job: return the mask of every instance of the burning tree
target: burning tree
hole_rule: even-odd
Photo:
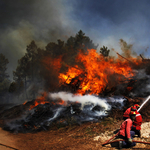
[[[123,83],[127,83],[134,77],[135,73],[133,69],[131,67],[129,62],[120,60],[121,59],[114,59],[110,57],[110,58],[106,60],[103,55],[98,54],[93,48],[86,53],[79,53],[77,57],[76,56],[76,61],[82,63],[84,67],[81,67],[78,65],[72,67],[70,66],[67,73],[60,73],[59,77],[62,83],[65,83],[70,84],[76,86],[77,82],[79,85],[80,83],[79,88],[76,92],[82,94],[86,94],[87,92],[91,94],[97,94],[97,95],[103,92],[107,89],[111,89]],[[126,88],[128,87],[123,87]]]

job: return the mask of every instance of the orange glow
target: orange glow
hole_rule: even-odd
[[[66,102],[62,100],[59,100],[58,103],[59,105],[63,105],[66,106]]]
[[[130,91],[134,88],[132,87],[127,87],[127,90]]]
[[[22,104],[24,105],[28,102],[26,101]]]
[[[34,104],[30,106],[30,109],[28,110],[30,110],[37,106],[41,104],[49,103],[49,101],[46,100],[47,94],[45,91],[42,96],[38,97],[37,98],[34,102]],[[51,104],[56,105],[56,104],[61,105],[62,105],[66,106],[67,104],[67,102],[61,99],[54,102],[51,102]]]
[[[69,68],[68,72],[69,73],[65,75],[65,74],[60,73],[60,76],[59,76],[62,80],[62,81],[67,83],[68,85],[70,83],[72,79],[81,74],[83,71],[79,69],[77,65],[75,67]]]
[[[117,83],[122,82],[126,82],[127,79],[131,79],[135,74],[133,70],[130,66],[131,66],[130,62],[127,61],[122,59],[117,59],[109,58],[105,59],[102,55],[98,54],[94,49],[88,50],[88,53],[86,54],[80,52],[77,57],[76,60],[78,62],[82,62],[84,66],[84,69],[78,66],[77,65],[73,67],[69,67],[68,72],[59,74],[60,83],[74,84],[76,84],[76,82],[80,81],[79,91],[76,91],[80,94],[84,94],[88,91],[89,94],[98,94],[102,92],[108,85],[111,87],[115,86]],[[138,64],[138,60],[132,58],[132,62],[136,65]],[[72,79],[76,78],[76,76],[78,80],[73,80],[72,82]]]
[[[31,105],[29,110],[30,110],[39,105],[39,104],[43,104],[48,103],[50,102],[45,100],[45,99],[47,95],[47,93],[45,91],[42,96],[38,97],[37,98],[34,103],[34,105]]]
[[[57,58],[54,59],[49,57],[45,57],[42,62],[43,62],[44,66],[46,69],[46,70],[51,71],[51,69],[56,69],[54,70],[58,72],[61,66],[61,57]]]

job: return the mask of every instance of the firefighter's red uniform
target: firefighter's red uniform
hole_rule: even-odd
[[[131,121],[135,119],[135,115],[136,115],[135,111],[130,111],[129,118],[126,119],[122,124],[119,131],[119,134],[118,134],[120,138],[124,139],[124,140],[120,145],[119,143],[119,148],[124,147],[124,148],[131,147],[136,145],[136,143],[132,141],[135,134],[135,132],[131,130],[133,121]]]
[[[131,111],[131,107],[130,107],[124,112],[123,117],[129,118],[130,116],[129,115]]]
[[[130,133],[130,132],[132,125],[132,120],[129,118],[125,120],[122,124],[120,128],[119,135],[121,135],[125,137],[126,135],[127,138],[131,138]]]
[[[136,117],[133,123],[131,130],[135,132],[136,135],[138,135],[138,137],[141,137],[141,134],[140,129],[141,131],[142,118],[141,114],[137,111],[136,112]]]
[[[140,113],[136,111],[136,117],[133,123],[133,127],[137,128],[135,129],[137,130],[141,130],[142,118],[141,114]]]

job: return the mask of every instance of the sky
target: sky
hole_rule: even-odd
[[[129,44],[133,44],[133,50],[138,54],[142,54],[146,58],[150,58],[150,47],[149,49],[150,41],[150,32],[149,28],[150,24],[150,10],[149,8],[150,4],[150,0],[81,0],[43,0],[45,1],[37,0],[0,0],[0,53],[4,54],[9,61],[7,68],[11,79],[12,79],[12,72],[16,69],[18,60],[23,57],[26,51],[26,47],[34,40],[38,46],[38,47],[43,48],[50,42],[55,42],[59,39],[66,41],[70,36],[75,36],[80,29],[84,32],[87,37],[88,35],[95,45],[99,44],[98,51],[103,45],[108,47],[110,49],[114,49],[118,52],[122,52],[119,44],[119,40],[122,39]]]

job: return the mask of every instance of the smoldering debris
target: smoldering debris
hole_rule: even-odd
[[[6,130],[17,133],[17,132],[21,132],[25,133],[28,132],[34,132],[43,130],[47,130],[54,126],[65,126],[75,124],[81,124],[85,122],[98,122],[108,115],[110,110],[111,110],[111,107],[108,107],[109,109],[104,108],[100,103],[100,99],[101,98],[95,97],[99,102],[99,103],[86,102],[84,104],[78,101],[65,101],[68,102],[64,104],[61,99],[57,97],[57,100],[51,99],[49,98],[45,104],[38,104],[37,106],[33,107],[34,103],[35,104],[36,100],[33,100],[23,104],[7,109],[2,113],[0,115],[0,119],[4,121],[1,123],[1,127],[5,130]],[[112,106],[116,104],[111,99],[110,102]],[[106,105],[110,106],[110,104],[106,103],[104,104]],[[68,96],[72,95],[68,92]],[[108,98],[104,99],[107,101]],[[120,101],[121,103],[123,102],[119,100]],[[67,92],[66,95],[67,97]],[[76,97],[75,95],[74,98]]]

